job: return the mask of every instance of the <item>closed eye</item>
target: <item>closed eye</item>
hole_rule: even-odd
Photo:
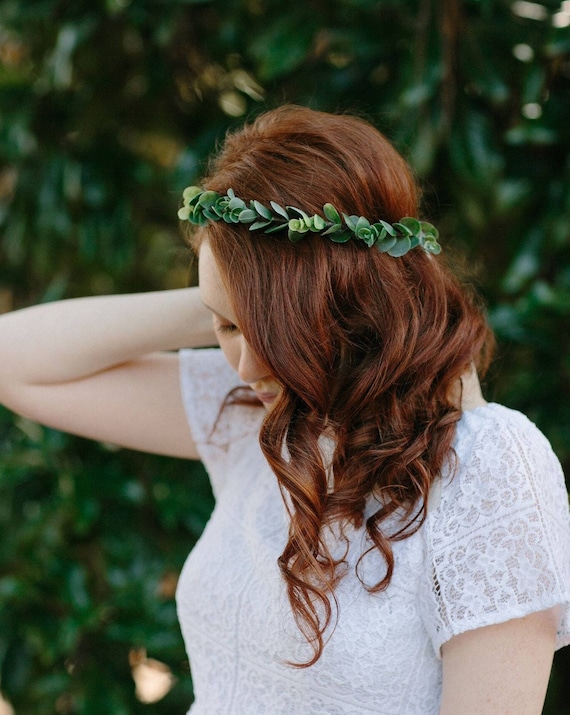
[[[231,333],[238,332],[238,327],[232,324],[218,324],[215,326],[215,330],[220,333]]]

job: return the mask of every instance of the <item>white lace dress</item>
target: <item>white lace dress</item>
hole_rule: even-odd
[[[454,479],[442,476],[440,494],[434,495],[426,521],[416,535],[394,544],[395,566],[393,579],[385,592],[369,595],[351,570],[338,585],[339,619],[319,661],[310,668],[295,669],[285,664],[310,654],[293,620],[277,564],[286,539],[287,521],[276,481],[258,446],[257,435],[263,411],[254,407],[228,406],[217,416],[226,394],[240,383],[218,349],[180,353],[182,393],[191,429],[212,482],[217,504],[206,529],[184,566],[177,592],[179,617],[191,665],[196,699],[189,713],[198,715],[438,715],[441,692],[440,645],[457,634],[562,604],[557,647],[570,643],[570,526],[567,495],[561,468],[546,439],[525,416],[494,403],[465,412],[459,422],[454,447],[460,463]],[[384,574],[381,559],[373,554],[364,561],[364,577],[372,584]],[[366,545],[362,532],[351,530],[348,563],[353,567]]]

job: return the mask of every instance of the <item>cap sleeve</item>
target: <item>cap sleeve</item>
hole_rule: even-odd
[[[211,479],[214,494],[217,498],[227,481],[229,472],[228,464],[231,459],[232,445],[244,438],[256,436],[259,430],[261,409],[235,404],[226,405],[226,398],[236,387],[245,387],[235,372],[229,365],[220,349],[179,350],[179,361],[181,392],[185,412],[194,443]]]
[[[570,522],[567,493],[561,467],[547,440],[531,422],[521,414],[498,405],[489,405],[464,414],[459,424],[454,447],[457,457],[457,468],[453,478],[443,480],[440,505],[427,517],[426,591],[422,600],[423,618],[438,656],[442,644],[455,635],[469,630],[499,623],[561,605],[557,647],[570,643]]]

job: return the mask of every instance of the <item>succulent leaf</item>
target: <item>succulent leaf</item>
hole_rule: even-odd
[[[198,204],[206,208],[209,207],[215,203],[219,197],[219,193],[212,191],[206,191],[201,194],[198,200]]]
[[[411,247],[411,243],[410,238],[406,236],[407,237],[397,239],[393,247],[388,250],[388,254],[393,257],[400,257],[404,255],[409,251]]]
[[[190,186],[185,188],[182,195],[185,202],[188,202],[198,195],[202,193],[202,188],[195,186]]]
[[[379,251],[383,253],[388,252],[393,248],[397,241],[396,237],[389,236],[385,238],[385,239],[381,241],[377,241],[374,245]]]
[[[403,217],[398,223],[406,227],[411,231],[410,235],[417,235],[421,232],[422,228],[422,223],[418,219],[411,217]]]
[[[334,224],[341,224],[341,218],[340,214],[334,206],[330,203],[326,203],[323,207],[323,211],[326,218]]]
[[[343,213],[343,217],[346,225],[350,231],[355,232],[357,223],[360,217],[359,217],[355,215],[348,215]]]
[[[320,216],[319,215],[315,215],[312,217],[313,221],[313,226],[315,231],[321,231],[325,228],[326,224],[325,220]]]
[[[403,225],[401,222],[397,222],[393,224],[394,228],[398,229],[403,235],[405,237],[409,237],[413,235],[412,231],[409,227],[404,224]]]
[[[263,221],[256,221],[249,226],[249,230],[252,231],[261,229],[271,225],[271,221],[265,221],[267,220]]]
[[[426,238],[430,237],[436,240],[436,242],[439,237],[439,232],[435,226],[428,222],[421,222],[421,228]]]
[[[271,220],[272,216],[271,211],[257,200],[253,200],[253,206],[257,213],[262,217],[266,219]]]
[[[257,215],[255,211],[251,209],[245,208],[239,214],[239,219],[240,223],[249,223],[257,219]]]
[[[270,204],[274,211],[279,215],[288,220],[289,220],[289,217],[285,209],[274,201],[271,201]]]
[[[288,233],[288,237],[291,242],[295,243],[301,240],[305,235],[305,233],[302,233],[289,228]]]
[[[309,218],[308,214],[302,210],[292,206],[287,206],[287,210],[295,212],[298,216],[299,218],[304,220]]]
[[[265,234],[270,234],[284,229],[288,227],[288,223],[281,223],[274,225],[264,231]]]
[[[330,240],[336,243],[346,243],[351,239],[353,234],[347,230],[343,230],[345,231],[340,231],[333,234],[329,235]]]
[[[378,221],[383,227],[386,231],[388,235],[392,237],[396,237],[397,233],[393,226],[387,222],[382,220]]]

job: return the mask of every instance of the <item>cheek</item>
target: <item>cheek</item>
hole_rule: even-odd
[[[218,341],[224,355],[229,365],[237,372],[239,366],[241,351],[239,339],[235,336],[228,336],[218,335]]]

